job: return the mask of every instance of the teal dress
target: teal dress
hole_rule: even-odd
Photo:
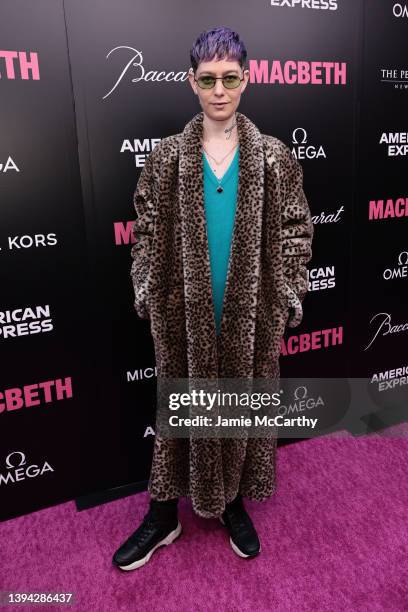
[[[220,332],[222,311],[234,225],[238,190],[239,160],[239,146],[230,164],[220,182],[211,168],[203,151],[204,187],[204,200],[211,271],[211,276],[216,332],[218,336]],[[219,194],[216,190],[219,184],[224,188]]]

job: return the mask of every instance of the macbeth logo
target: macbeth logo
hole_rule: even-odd
[[[3,473],[0,472],[0,486],[19,482],[24,480],[27,478],[33,478],[40,476],[49,471],[54,471],[52,467],[45,461],[42,466],[35,464],[28,464],[24,453],[20,451],[14,451],[7,456],[5,462],[6,471]]]

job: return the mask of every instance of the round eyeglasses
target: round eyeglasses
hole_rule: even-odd
[[[225,88],[229,89],[233,89],[237,88],[244,79],[236,75],[227,75],[223,77],[214,77],[209,75],[205,75],[193,80],[195,80],[201,89],[210,89],[214,87],[216,80],[221,79]]]

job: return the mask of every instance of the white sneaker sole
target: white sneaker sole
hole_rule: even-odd
[[[147,563],[150,559],[155,550],[161,546],[170,544],[180,535],[182,531],[182,526],[179,520],[176,529],[171,532],[162,540],[157,543],[146,555],[146,556],[128,565],[119,565],[118,567],[123,570],[127,571],[137,569],[141,567]]]
[[[243,558],[253,557],[257,555],[248,555],[243,553],[236,545],[233,541],[231,537],[230,538],[230,543],[231,547],[235,553],[239,556]],[[225,526],[225,523],[221,516],[219,518],[220,522]],[[259,550],[257,554],[261,553],[261,544]]]

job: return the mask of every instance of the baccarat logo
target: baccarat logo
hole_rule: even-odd
[[[313,224],[326,224],[337,223],[341,222],[342,218],[343,218],[344,206],[340,205],[335,212],[330,212],[322,211],[318,214],[312,215]]]
[[[363,349],[365,350],[369,349],[378,338],[390,335],[400,334],[408,331],[408,322],[396,322],[392,321],[391,314],[384,312],[378,312],[370,319],[370,331],[372,330],[370,343]],[[401,341],[405,341],[407,340],[401,337]]]
[[[169,71],[169,72],[153,70],[146,70],[144,65],[142,52],[132,47],[125,45],[120,45],[111,49],[106,56],[107,60],[112,54],[116,53],[120,58],[128,56],[123,65],[121,65],[119,74],[111,89],[101,99],[105,99],[111,95],[119,85],[124,78],[131,83],[139,83],[140,81],[155,82],[169,81],[181,82],[188,79],[187,70],[177,71]]]

